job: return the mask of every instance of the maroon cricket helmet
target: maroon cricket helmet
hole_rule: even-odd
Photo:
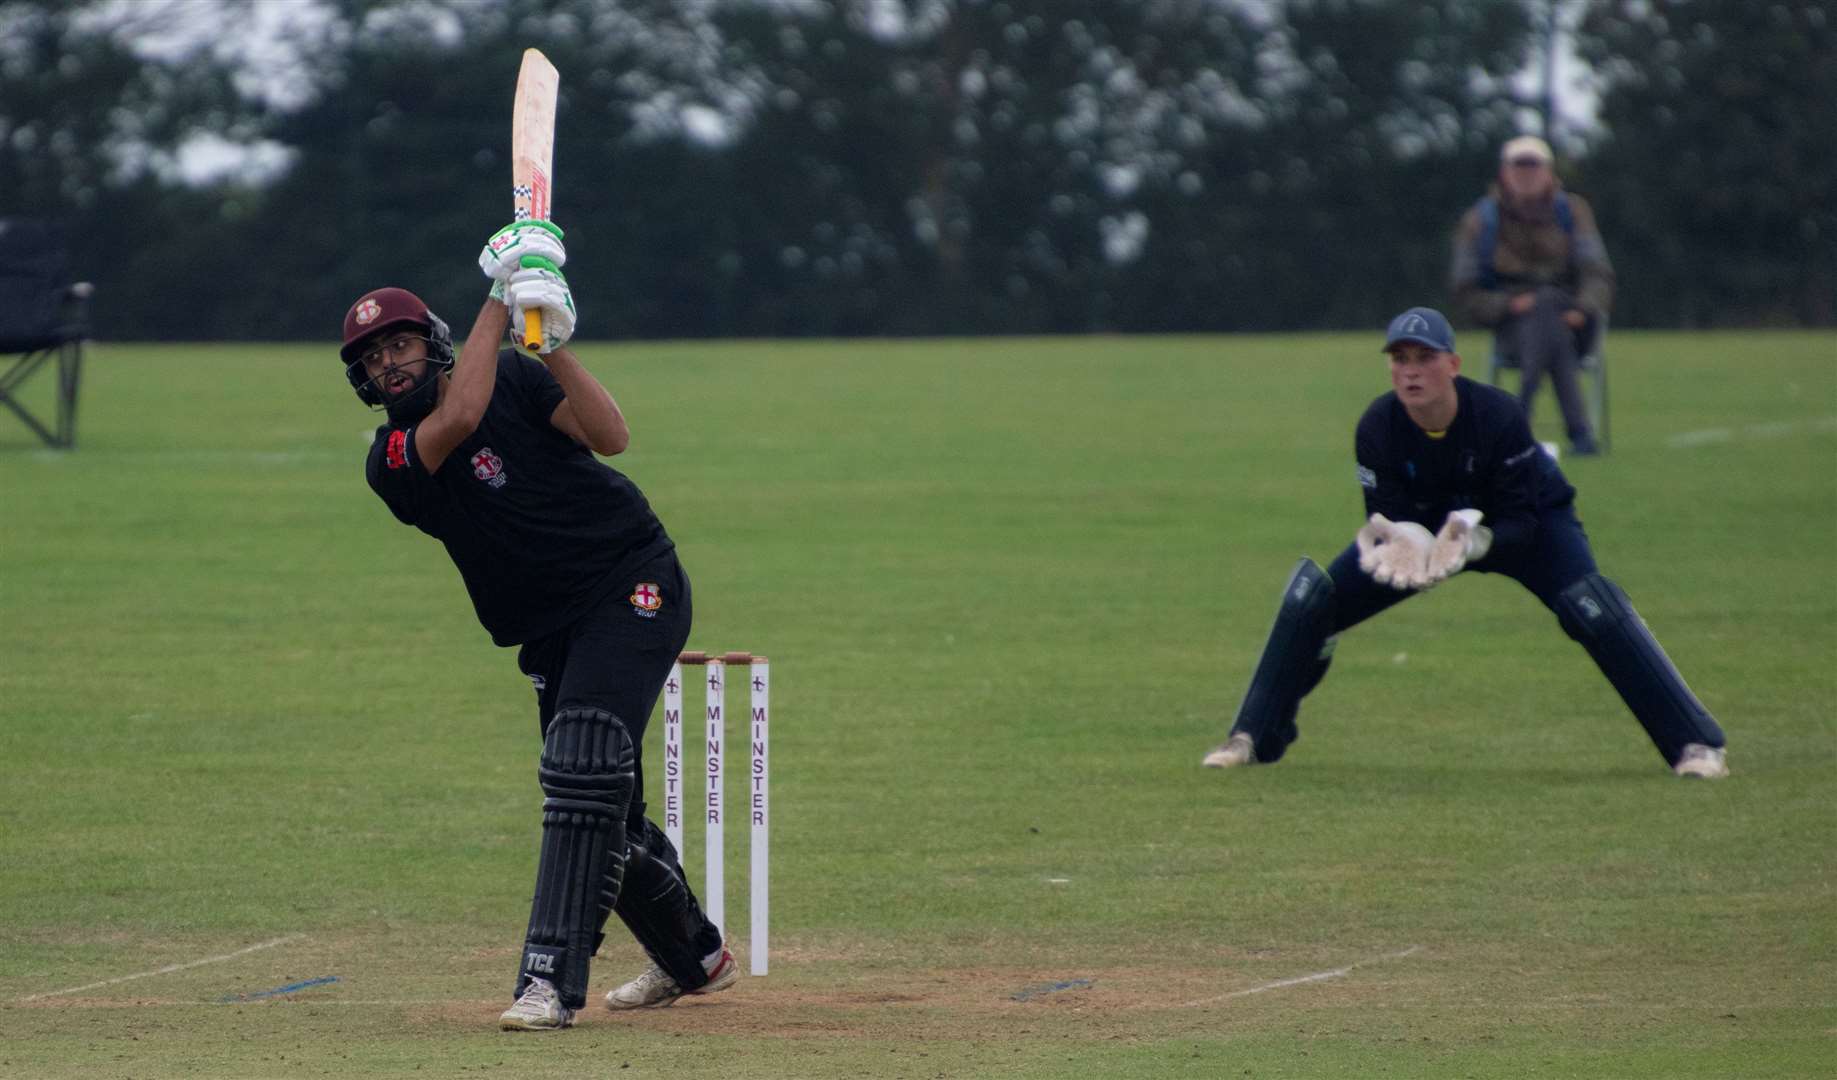
[[[385,331],[406,326],[416,327],[425,332],[430,362],[437,368],[451,369],[455,358],[450,328],[416,294],[398,287],[384,287],[370,292],[359,298],[346,313],[343,325],[343,342],[340,353],[348,379],[361,400],[372,407],[384,406],[384,396],[358,363],[365,345]],[[431,378],[423,382],[431,386]]]
[[[351,307],[344,318],[341,356],[347,364],[355,360],[362,351],[357,347],[370,337],[394,326],[405,323],[417,325],[432,333],[436,319],[425,303],[413,293],[398,287],[384,287],[372,291],[359,298]]]

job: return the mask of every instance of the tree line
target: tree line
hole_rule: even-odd
[[[97,336],[119,339],[330,339],[351,299],[380,283],[408,286],[464,326],[483,292],[472,260],[485,234],[508,217],[510,96],[522,48],[541,47],[560,69],[555,198],[587,337],[614,338],[1226,331],[1369,327],[1408,303],[1444,303],[1452,225],[1490,180],[1502,141],[1539,124],[1540,94],[1522,76],[1544,54],[1550,17],[1570,14],[1575,47],[1597,77],[1598,125],[1552,132],[1566,184],[1593,201],[1621,281],[1616,326],[1832,325],[1837,305],[1837,27],[1823,2],[1471,0],[703,0],[324,0],[301,7],[286,64],[240,50],[236,30],[185,37],[200,0],[121,3],[0,2],[0,216],[54,219],[67,226],[78,270],[96,285]],[[262,175],[187,181],[175,165],[200,137],[267,148],[285,165]],[[218,5],[249,19],[253,5]]]

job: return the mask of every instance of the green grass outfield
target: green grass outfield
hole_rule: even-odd
[[[1837,333],[1615,334],[1613,454],[1566,464],[1603,569],[1623,585],[1732,739],[1728,782],[1675,781],[1605,682],[1535,600],[1507,580],[1467,575],[1347,635],[1284,763],[1224,773],[1197,764],[1226,729],[1293,560],[1333,556],[1361,521],[1350,433],[1362,406],[1387,386],[1376,333],[1324,336],[591,346],[580,351],[625,406],[635,446],[616,463],[640,483],[677,539],[697,592],[696,648],[764,650],[774,658],[772,974],[670,1010],[614,1017],[596,999],[642,966],[637,949],[615,931],[578,1029],[548,1036],[497,1033],[526,917],[538,833],[534,700],[510,653],[490,646],[438,544],[395,523],[361,478],[370,425],[327,347],[95,345],[86,372],[77,452],[46,452],[7,414],[0,426],[0,1077],[1364,1077],[1817,1077],[1837,1058]],[[729,929],[745,943],[746,845],[729,827]]]

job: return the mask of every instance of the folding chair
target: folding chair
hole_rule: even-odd
[[[88,334],[88,300],[94,290],[89,283],[72,281],[63,231],[54,224],[20,220],[0,220],[0,366],[0,401],[50,446],[57,448],[75,447],[75,415],[80,379],[83,343]],[[47,423],[34,416],[18,395],[19,388],[37,369],[56,362],[55,416]]]
[[[1609,451],[1611,443],[1608,397],[1607,368],[1604,349],[1608,319],[1604,314],[1594,322],[1592,335],[1578,357],[1578,365],[1581,376],[1584,402],[1597,443],[1602,452]],[[1504,349],[1496,336],[1491,350],[1489,378],[1494,385],[1500,385],[1505,370],[1518,372],[1522,381],[1521,359]]]

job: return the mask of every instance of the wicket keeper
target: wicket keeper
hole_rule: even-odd
[[[606,996],[611,1009],[667,1005],[685,993],[709,993],[734,984],[738,966],[686,883],[677,851],[645,816],[640,751],[648,716],[692,625],[690,586],[667,533],[636,484],[594,457],[622,453],[631,438],[619,405],[566,346],[577,324],[560,230],[548,222],[524,220],[494,234],[478,259],[493,286],[457,359],[448,326],[404,288],[380,288],[359,298],[344,316],[341,360],[358,399],[387,413],[367,456],[366,479],[397,519],[441,541],[464,581],[479,620],[498,646],[520,646],[518,666],[534,685],[542,745],[537,776],[544,792],[540,852],[530,916],[511,1005],[499,1022],[506,1030],[551,1030],[569,1027],[585,1000],[590,962],[615,911],[654,962],[650,970]],[[522,335],[525,309],[539,309],[544,340],[539,362],[503,345],[507,325]]]
[[[1724,733],[1684,681],[1619,586],[1599,573],[1573,505],[1575,492],[1552,457],[1534,440],[1519,402],[1501,390],[1462,377],[1451,326],[1439,311],[1416,306],[1391,321],[1384,344],[1393,389],[1371,403],[1357,425],[1354,452],[1368,520],[1326,571],[1304,557],[1285,586],[1276,618],[1227,741],[1204,756],[1204,766],[1223,768],[1278,761],[1296,737],[1299,703],[1328,670],[1338,634],[1464,570],[1505,574],[1526,587],[1554,612],[1566,634],[1582,645],[1625,702],[1676,775],[1712,779],[1727,776]]]

